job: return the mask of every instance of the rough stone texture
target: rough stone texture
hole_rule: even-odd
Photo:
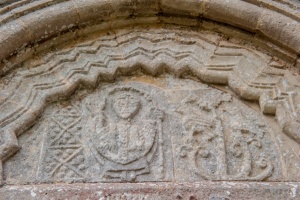
[[[298,84],[299,78],[286,69],[280,62],[267,55],[227,41],[221,35],[205,31],[195,32],[172,29],[150,29],[146,32],[139,28],[135,28],[131,30],[119,31],[113,35],[103,36],[98,39],[88,42],[41,57],[38,62],[32,61],[24,64],[23,69],[19,74],[3,80],[2,87],[3,105],[0,109],[2,114],[0,124],[4,127],[3,134],[10,135],[14,132],[18,135],[22,134],[35,120],[43,111],[49,100],[54,100],[71,95],[80,84],[90,87],[95,87],[100,76],[100,81],[114,80],[119,74],[128,74],[140,69],[149,74],[156,75],[161,74],[167,71],[179,76],[190,73],[204,81],[209,83],[228,84],[233,91],[245,99],[252,100],[259,100],[261,108],[265,114],[276,114],[279,124],[290,137],[298,140],[298,131],[296,127],[299,122],[297,101],[299,94]],[[8,139],[4,144],[9,148],[15,149],[13,139]],[[4,151],[3,156],[9,156],[11,151]],[[289,95],[296,97],[291,102]],[[287,124],[286,119],[294,124]]]
[[[177,79],[172,76],[167,76],[155,79],[145,76],[131,78],[121,77],[125,81],[103,84],[93,91],[81,90],[77,91],[72,100],[59,102],[48,107],[37,124],[20,138],[20,142],[22,151],[4,164],[4,178],[6,184],[12,184],[62,182],[109,182],[182,181],[217,180],[239,180],[298,181],[300,160],[296,158],[298,152],[288,147],[287,138],[277,133],[275,128],[276,124],[234,98],[229,94],[192,80],[184,79]],[[279,154],[289,151],[289,156]],[[271,138],[278,138],[274,142]]]
[[[124,0],[97,1],[91,0],[72,0],[56,1],[42,0],[34,1],[0,2],[0,66],[1,70],[0,89],[0,185],[0,199],[14,199],[19,195],[25,198],[50,199],[64,198],[77,199],[199,199],[203,198],[210,199],[299,199],[300,163],[300,80],[299,75],[300,33],[299,2],[288,0],[273,1],[265,0],[226,1],[220,0],[132,1]]]
[[[180,199],[199,200],[205,199],[212,200],[226,200],[239,199],[250,200],[281,199],[292,200],[299,199],[299,183],[252,183],[230,182],[209,182],[189,183],[185,182],[181,183],[153,183],[128,183],[124,184],[120,183],[100,184],[62,184],[48,185],[26,186],[6,186],[0,189],[3,198],[7,200],[14,200],[21,197],[25,200],[34,199],[69,199],[73,200],[88,199],[115,200],[155,200],[159,199],[168,200]]]
[[[3,26],[0,26],[0,59],[4,59],[16,50],[33,42],[37,42],[69,30],[69,29],[84,26],[88,23],[95,22],[97,23],[105,21],[110,23],[113,19],[120,18],[127,18],[139,16],[145,16],[147,17],[161,15],[177,15],[180,13],[186,16],[195,16],[195,5],[199,1],[193,1],[179,0],[174,4],[170,9],[163,6],[169,2],[156,0],[144,1],[133,1],[129,0],[125,1],[113,0],[108,1],[80,0],[68,0],[61,1],[55,0],[49,5],[49,0],[44,0],[40,2],[38,1],[29,2],[16,6],[16,13],[10,9],[3,9],[2,13],[6,13]],[[299,42],[300,38],[299,34],[299,20],[294,20],[282,13],[277,12],[238,0],[222,1],[224,0],[208,0],[204,2],[204,7],[199,8],[200,13],[196,13],[197,15],[223,23],[227,23],[231,25],[250,30],[259,34],[263,34],[266,37],[295,52],[299,52]],[[222,7],[222,9],[217,9],[218,13],[214,14],[215,10],[210,10],[218,7]],[[246,16],[241,14],[247,6]],[[216,15],[223,16],[217,19]],[[269,25],[264,23],[269,21]],[[258,26],[254,27],[255,24],[259,24]],[[273,16],[270,20],[270,16]]]

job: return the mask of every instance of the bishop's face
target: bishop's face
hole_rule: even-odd
[[[113,107],[116,113],[120,118],[124,119],[128,119],[134,117],[137,113],[140,107],[140,102],[136,97],[129,93],[124,93],[126,94],[122,94],[117,97],[114,102]]]

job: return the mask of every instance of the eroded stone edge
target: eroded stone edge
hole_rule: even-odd
[[[225,1],[221,0],[204,0],[200,1],[190,0],[177,0],[174,4],[174,0],[156,0],[150,1],[146,0],[133,2],[129,0],[123,1],[116,0],[104,1],[84,0],[86,1],[76,0],[65,2],[47,7],[19,18],[0,27],[1,36],[0,37],[0,59],[2,60],[24,45],[48,38],[55,35],[77,26],[81,26],[91,21],[97,21],[101,23],[105,21],[113,21],[114,18],[119,17],[127,18],[131,16],[139,17],[144,16],[148,17],[166,14],[173,15],[183,14],[194,18],[203,17],[219,22],[228,24],[238,28],[245,29],[258,34],[263,35],[272,41],[282,45],[298,54],[300,51],[300,22],[299,22],[284,15],[266,8],[262,8],[255,5],[238,0]]]

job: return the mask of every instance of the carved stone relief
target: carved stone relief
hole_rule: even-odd
[[[158,108],[156,104],[146,92],[138,90],[132,87],[116,87],[107,93],[101,94],[103,98],[100,113],[93,112],[94,119],[92,121],[95,128],[91,130],[91,148],[98,162],[103,166],[104,172],[103,177],[108,180],[125,181],[143,180],[138,176],[150,174],[145,180],[164,180],[165,173],[164,168],[165,160],[164,162],[163,141],[163,117],[164,113]],[[93,103],[98,99],[92,99]],[[97,110],[97,108],[93,108],[91,110]],[[172,172],[171,169],[167,171]]]
[[[299,78],[286,69],[287,65],[279,59],[255,50],[249,45],[231,41],[219,34],[207,31],[186,31],[173,27],[166,29],[153,28],[145,31],[137,27],[132,30],[120,30],[112,35],[107,34],[84,43],[80,42],[74,46],[43,55],[23,63],[22,68],[1,79],[2,95],[0,107],[0,125],[3,131],[0,147],[1,159],[6,160],[3,164],[4,183],[104,182],[189,181],[213,180],[242,181],[299,181],[299,105]],[[237,98],[258,101],[260,108],[254,110]],[[200,82],[228,85],[221,87],[222,91]],[[260,114],[259,109],[265,114],[276,115],[276,119]],[[19,153],[7,160],[17,149],[22,149]],[[126,74],[131,75],[131,80],[122,76]],[[18,143],[15,135],[21,135]],[[24,163],[20,163],[23,157],[27,159]]]
[[[39,121],[19,139],[22,151],[4,163],[4,179],[7,184],[15,182],[22,183],[77,182],[134,182],[157,181],[187,181],[218,180],[273,181],[298,180],[300,159],[295,150],[290,147],[291,140],[281,132],[274,131],[275,121],[267,118],[235,97],[224,87],[224,91],[212,87],[192,79],[180,79],[168,74],[154,78],[142,75],[133,77],[120,77],[121,81],[100,84],[95,90],[81,89],[76,92],[71,100],[65,100],[53,103],[47,108]],[[285,152],[289,154],[289,158],[285,156]],[[294,170],[286,171],[287,167]],[[22,157],[26,158],[23,162]]]
[[[299,199],[300,191],[300,31],[299,0],[94,0],[0,0],[0,199],[136,199],[207,199],[214,200],[227,199]]]

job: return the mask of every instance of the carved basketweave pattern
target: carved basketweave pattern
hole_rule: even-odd
[[[82,139],[81,126],[81,115],[75,106],[69,106],[65,108],[62,108],[51,116],[49,128],[46,132],[44,148],[44,154],[42,164],[42,171],[40,172],[40,176],[53,180],[74,180],[81,179],[85,177],[84,171],[86,167],[84,163],[84,156],[82,144],[81,139]]]

